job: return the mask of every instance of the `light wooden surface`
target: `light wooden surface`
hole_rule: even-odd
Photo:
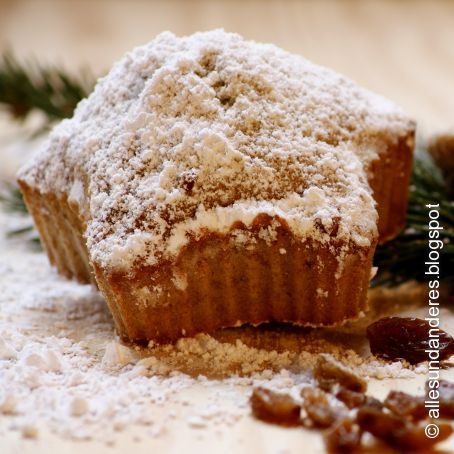
[[[61,63],[74,71],[86,66],[99,75],[126,51],[151,39],[166,28],[179,35],[219,27],[242,34],[248,38],[274,43],[293,52],[301,54],[317,63],[329,66],[351,77],[363,85],[392,99],[401,105],[418,120],[421,130],[426,133],[454,125],[454,1],[363,1],[230,0],[220,1],[198,0],[165,1],[72,0],[0,0],[0,52],[9,47],[23,58],[33,56],[42,61]],[[323,450],[320,437],[314,433],[270,427],[247,418],[233,429],[197,432],[176,420],[162,439],[139,444],[132,441],[133,434],[129,433],[113,448],[98,443],[84,444],[71,443],[46,434],[38,441],[23,440],[17,433],[6,431],[7,421],[0,420],[0,453],[75,453],[83,450],[87,453],[141,452],[174,453],[185,452],[236,453],[319,452]],[[419,393],[425,377],[415,380],[371,381],[372,394],[383,397],[390,387]],[[205,400],[204,389],[191,389],[188,399],[196,405]],[[4,122],[0,124],[0,133],[9,130],[10,126]],[[445,444],[446,453],[452,449],[453,441]]]
[[[178,34],[187,34],[195,31],[222,27],[229,31],[239,32],[248,38],[274,43],[289,50],[303,55],[317,63],[329,66],[351,77],[363,85],[396,101],[417,119],[425,132],[454,125],[454,1],[405,1],[352,0],[344,1],[318,0],[307,1],[289,0],[164,0],[160,1],[80,0],[0,0],[0,51],[8,46],[24,57],[35,56],[40,60],[63,63],[73,70],[87,65],[97,74],[105,70],[127,50],[150,40],[159,32],[168,29]]]

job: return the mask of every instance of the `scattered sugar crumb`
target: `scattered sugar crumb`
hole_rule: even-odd
[[[88,412],[89,408],[89,405],[87,400],[81,397],[80,397],[75,396],[71,402],[70,409],[70,413],[72,416],[79,417],[83,415]]]
[[[29,423],[27,423],[22,426],[21,431],[23,437],[32,439],[38,437],[38,429],[35,424]]]
[[[188,417],[187,421],[189,426],[195,428],[204,428],[208,425],[207,424],[206,420],[199,415],[196,415]]]
[[[16,408],[17,402],[17,401],[13,395],[4,390],[2,397],[0,394],[0,413],[4,414],[5,415],[10,415],[14,414]]]

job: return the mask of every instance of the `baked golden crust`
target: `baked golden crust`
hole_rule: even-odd
[[[82,283],[96,283],[88,256],[88,252],[84,236],[86,227],[80,217],[76,206],[69,205],[67,195],[59,196],[49,193],[43,194],[35,188],[31,187],[19,178],[18,182],[26,204],[33,217],[43,245],[51,264],[55,266],[59,272],[66,277],[75,279]]]
[[[405,136],[400,137],[395,144],[389,144],[380,157],[372,162],[368,170],[368,181],[377,205],[378,217],[379,244],[382,244],[392,239],[398,235],[405,225],[406,221],[406,213],[408,201],[408,193],[413,159],[414,139],[414,129]]]
[[[454,195],[454,131],[449,131],[444,133],[435,135],[428,141],[428,150],[437,165],[441,170],[448,192],[452,195]]]

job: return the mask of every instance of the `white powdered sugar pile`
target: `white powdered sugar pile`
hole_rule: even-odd
[[[93,287],[64,279],[51,269],[44,254],[32,252],[6,239],[0,234],[0,367],[0,438],[8,431],[20,431],[23,437],[40,437],[43,429],[65,439],[97,440],[111,444],[122,434],[141,427],[141,438],[162,437],[174,421],[181,420],[188,427],[196,430],[214,424],[229,428],[250,414],[248,399],[253,386],[265,385],[273,389],[294,392],[312,380],[310,371],[319,352],[330,352],[365,376],[380,378],[391,377],[415,377],[417,372],[397,363],[387,365],[372,358],[364,358],[340,341],[300,332],[296,328],[285,331],[250,328],[231,329],[190,339],[182,339],[174,345],[150,345],[147,349],[131,348],[119,343],[115,337],[113,322],[103,299]],[[10,220],[0,212],[0,221],[6,225]]]
[[[161,34],[150,43],[127,54],[96,87],[93,94],[79,105],[72,119],[63,121],[51,134],[47,146],[22,170],[20,177],[44,193],[66,194],[79,205],[80,214],[87,223],[87,238],[91,259],[100,266],[121,269],[133,266],[136,259],[147,265],[176,255],[189,239],[208,231],[227,233],[237,221],[248,227],[260,212],[283,219],[297,238],[311,238],[321,243],[335,239],[351,244],[368,247],[377,235],[377,216],[366,176],[369,164],[378,157],[385,142],[404,134],[409,126],[409,119],[391,103],[360,88],[346,78],[273,46],[246,41],[237,35],[218,30],[179,38],[168,32]]]

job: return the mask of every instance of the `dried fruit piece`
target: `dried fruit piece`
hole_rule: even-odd
[[[294,426],[300,424],[300,413],[301,407],[292,397],[286,394],[280,394],[264,388],[259,387],[254,389],[250,399],[251,406],[253,415],[258,419],[267,422],[287,426]]]
[[[425,408],[424,397],[417,396],[413,396],[404,392],[398,391],[390,391],[384,402],[385,407],[397,415],[400,416],[408,417],[414,420],[420,420],[427,417],[427,409]]]
[[[377,399],[371,396],[368,396],[362,393],[354,391],[341,387],[336,394],[336,398],[341,401],[350,409],[357,408],[364,405],[374,407],[380,409],[383,407],[383,404]]]
[[[333,358],[331,355],[325,354],[320,354],[315,365],[313,373],[318,382],[320,388],[330,392],[335,385],[339,385],[347,389],[358,392],[365,392],[367,389],[367,382],[356,374],[352,370]]]
[[[405,428],[393,432],[385,441],[392,446],[409,452],[419,451],[426,452],[436,444],[445,440],[452,434],[453,430],[449,424],[437,422],[437,425],[439,432],[435,438],[431,438],[426,435],[425,430],[427,423],[427,421],[420,424],[407,424]]]
[[[336,423],[333,427],[325,436],[325,441],[328,452],[337,453],[349,453],[358,449],[361,443],[361,438],[362,434],[358,425],[350,418],[345,418]]]
[[[423,450],[425,452],[436,444],[448,438],[453,431],[452,427],[448,424],[444,423],[438,423],[439,433],[435,438],[429,438],[425,432],[425,428],[427,421],[417,424],[413,423],[401,416],[391,413],[387,413],[371,407],[362,407],[357,414],[357,421],[359,426],[362,430],[370,433],[379,439],[394,447],[407,451],[419,451]]]
[[[425,406],[425,400],[430,398],[429,392],[432,391],[438,392],[438,398],[432,400],[438,400],[440,415],[441,418],[454,419],[454,384],[446,380],[439,380],[439,384],[438,388],[430,389],[426,381],[426,396],[413,396],[403,392],[391,391],[386,398],[384,403],[387,408],[397,415],[408,417],[415,421],[425,419],[428,415],[428,410]]]
[[[366,395],[362,393],[356,392],[342,387],[336,394],[336,398],[341,401],[350,409],[359,407],[365,404],[366,399]]]
[[[367,335],[369,340],[371,352],[376,356],[386,359],[395,360],[406,360],[413,365],[428,359],[428,355],[424,350],[431,349],[429,343],[431,327],[427,321],[415,318],[391,317],[385,317],[371,324],[367,329]],[[454,354],[454,339],[448,334],[441,329],[437,331],[439,343],[440,360],[446,359]]]
[[[304,409],[309,420],[309,425],[320,428],[326,428],[330,427],[339,419],[345,415],[339,408],[335,408],[329,401],[328,396],[324,391],[318,388],[310,387],[306,387],[301,390],[301,395],[303,398],[302,408]]]
[[[390,413],[386,413],[379,409],[365,406],[358,410],[357,417],[357,421],[361,429],[370,433],[380,439],[384,440],[391,436],[394,431],[406,428],[406,423],[405,419],[394,414]]]

